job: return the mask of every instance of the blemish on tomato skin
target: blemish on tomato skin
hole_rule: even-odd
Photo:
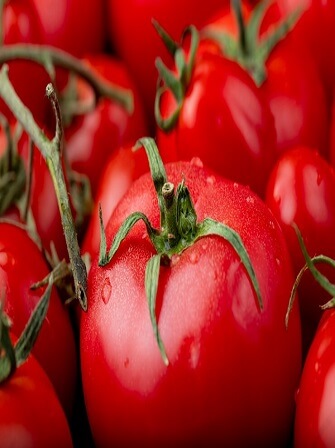
[[[103,301],[106,305],[109,301],[111,296],[112,291],[112,287],[110,281],[111,280],[107,277],[106,277],[102,286],[101,295]]]

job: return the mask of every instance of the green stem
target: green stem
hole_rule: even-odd
[[[13,44],[0,47],[0,65],[13,60],[29,60],[39,64],[43,65],[49,74],[52,80],[54,80],[54,66],[59,66],[67,70],[74,72],[88,82],[94,91],[97,100],[101,97],[106,97],[118,103],[126,109],[129,113],[133,113],[133,99],[131,91],[115,85],[110,82],[103,81],[101,77],[97,76],[88,66],[79,59],[62,50],[50,46],[31,44]]]
[[[30,111],[22,102],[16,93],[8,78],[8,68],[5,64],[1,69],[0,74],[0,95],[4,100],[17,119],[22,125],[40,151],[45,160],[50,171],[58,201],[70,262],[72,266],[76,295],[83,309],[87,310],[87,299],[86,295],[87,281],[87,273],[85,265],[80,255],[80,250],[69,200],[62,168],[60,147],[62,139],[62,133],[61,118],[59,106],[53,87],[49,84],[46,89],[46,93],[51,102],[55,112],[56,118],[56,136],[50,141],[36,123]]]
[[[241,0],[232,0],[232,8],[234,11],[236,18],[238,26],[238,33],[241,49],[245,56],[248,52],[247,40],[246,35],[245,23],[242,12],[241,4]]]

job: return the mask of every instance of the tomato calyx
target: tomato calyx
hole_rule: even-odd
[[[267,31],[263,37],[259,37],[259,31],[266,12],[272,2],[268,0],[258,2],[254,7],[246,22],[242,11],[241,0],[231,0],[231,4],[235,15],[238,26],[238,34],[237,39],[230,34],[209,25],[202,30],[202,37],[211,39],[217,43],[226,57],[240,64],[252,77],[258,87],[266,80],[266,62],[274,48],[289,32],[294,27],[302,12],[302,8],[297,8],[280,23]]]
[[[41,298],[35,307],[24,329],[14,346],[11,340],[10,335],[11,322],[9,318],[3,311],[3,304],[4,298],[0,296],[0,384],[9,379],[20,365],[23,364],[30,354],[38,336],[47,313],[53,285],[53,276],[50,275],[47,286]]]
[[[335,284],[331,283],[328,278],[319,271],[316,266],[318,264],[326,264],[335,269],[335,260],[328,256],[321,254],[316,255],[312,257],[309,254],[306,247],[301,233],[297,225],[293,222],[292,226],[296,233],[300,247],[306,262],[305,264],[298,273],[291,292],[289,303],[285,318],[286,327],[288,326],[289,318],[291,312],[298,287],[303,276],[306,271],[309,271],[320,285],[332,298],[324,304],[320,306],[322,310],[324,310],[335,307]]]
[[[190,81],[193,70],[196,55],[199,43],[199,34],[196,28],[191,25],[184,30],[181,41],[181,45],[174,41],[158,23],[154,20],[154,25],[158,33],[161,37],[167,48],[174,58],[176,68],[176,72],[172,71],[165,65],[160,57],[156,59],[155,63],[159,74],[159,79],[155,99],[154,109],[156,121],[158,126],[165,131],[171,130],[174,126],[178,118],[184,99],[185,93]],[[170,91],[173,95],[176,102],[176,106],[173,112],[167,117],[163,117],[160,110],[160,105],[161,99],[166,91]],[[182,46],[183,41],[190,35],[190,48],[187,57]]]
[[[160,268],[161,264],[169,266],[174,255],[180,255],[202,237],[215,235],[221,237],[231,245],[239,257],[246,270],[256,295],[259,309],[263,310],[263,303],[257,278],[249,256],[238,233],[228,226],[210,218],[206,218],[201,222],[197,222],[197,217],[189,191],[183,179],[176,190],[173,184],[168,181],[165,168],[160,157],[156,144],[152,138],[142,138],[137,142],[135,149],[143,146],[146,151],[149,162],[151,174],[157,195],[158,204],[160,211],[160,229],[154,228],[145,214],[138,212],[132,213],[123,223],[117,233],[108,252],[101,208],[100,214],[101,240],[99,258],[99,266],[105,266],[112,260],[120,245],[135,224],[141,220],[145,223],[148,234],[156,252],[147,262],[145,274],[145,291],[148,302],[151,322],[158,346],[165,365],[170,364],[163,343],[160,336],[156,316],[156,301],[159,279]]]

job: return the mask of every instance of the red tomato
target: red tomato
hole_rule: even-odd
[[[97,446],[212,446],[216,445],[239,446],[286,446],[293,418],[294,394],[300,371],[300,321],[298,308],[294,309],[289,328],[285,329],[284,318],[293,279],[289,256],[282,232],[263,202],[247,188],[222,178],[210,171],[191,163],[180,162],[167,165],[168,180],[176,184],[184,179],[190,191],[199,221],[209,216],[235,229],[241,236],[256,272],[264,302],[264,310],[260,311],[249,279],[236,253],[226,241],[216,236],[201,238],[181,254],[173,256],[170,266],[161,266],[157,299],[158,325],[170,364],[164,364],[152,329],[144,284],[145,264],[154,254],[143,223],[137,223],[123,242],[113,260],[102,269],[93,261],[88,280],[88,312],[82,314],[80,325],[80,345],[83,389],[90,425]],[[145,174],[134,183],[115,210],[107,225],[106,231],[108,247],[124,219],[133,211],[142,211],[155,228],[159,228],[159,212],[150,174]],[[101,415],[101,409],[108,409],[108,413]],[[243,432],[239,429],[243,420]]]
[[[306,47],[312,54],[319,67],[324,81],[327,87],[331,89],[335,86],[335,54],[333,40],[329,38],[333,32],[335,24],[335,2],[332,0],[277,0],[278,7],[282,16],[289,14],[298,7],[302,7],[304,12],[294,31],[294,39],[298,41],[301,45]],[[332,93],[330,90],[328,93]]]
[[[108,27],[107,32],[112,46],[116,52],[127,65],[137,84],[147,107],[147,113],[150,118],[150,124],[154,127],[154,102],[157,78],[157,71],[155,67],[155,60],[158,55],[166,59],[169,55],[152,24],[152,19],[156,19],[171,35],[174,39],[178,40],[184,28],[191,24],[199,27],[226,2],[221,0],[210,0],[206,2],[187,0],[162,0],[158,1],[138,0],[108,0]]]
[[[291,25],[291,29],[271,48],[268,55],[264,49],[266,39],[271,42],[269,35],[274,36],[283,21],[288,18],[283,14],[278,17],[274,13],[278,8],[277,3],[271,3],[265,13],[265,18],[259,22],[259,31],[257,35],[252,34],[250,26],[258,15],[256,8],[252,10],[244,7],[245,47],[242,42],[236,50],[237,54],[228,54],[228,57],[238,61],[246,68],[253,77],[267,100],[274,118],[276,131],[276,148],[278,155],[291,146],[297,144],[302,144],[319,148],[325,154],[328,150],[328,129],[329,123],[326,94],[317,66],[306,46],[299,45],[292,36],[295,30],[296,22]],[[215,28],[216,32],[220,31],[226,33],[234,39],[241,42],[241,37],[236,26],[236,15],[234,11],[224,10],[219,18],[207,25],[207,29]],[[224,48],[222,53],[226,55]]]
[[[330,147],[329,160],[333,167],[335,167],[335,96],[333,97],[334,99],[332,104],[331,113],[330,132]]]
[[[27,105],[37,121],[42,122],[47,108],[47,102],[45,99],[45,87],[49,81],[49,77],[41,66],[29,61],[14,60],[12,61],[7,61],[9,68],[9,78],[22,101]],[[40,29],[34,6],[30,0],[14,0],[10,2],[5,2],[3,9],[3,28],[2,33],[4,45],[23,43],[30,43],[35,44],[41,42]],[[9,119],[13,119],[13,115],[4,103],[0,98],[0,109]],[[31,78],[35,82],[28,82]]]
[[[63,410],[57,398],[53,387],[48,377],[37,361],[30,355],[26,362],[19,367],[10,378],[0,385],[0,440],[1,448],[43,448],[47,447],[54,448],[69,448],[73,446],[69,427]]]
[[[50,271],[37,246],[23,229],[13,224],[0,222],[0,290],[5,292],[5,303],[4,310],[13,322],[12,329],[17,335],[21,333],[33,310],[42,295],[44,288],[32,290],[31,286],[35,283],[42,280]],[[68,311],[62,303],[56,289],[53,289],[46,320],[43,324],[39,337],[33,349],[33,353],[50,378],[65,409],[69,414],[72,407],[77,379],[76,350],[74,336]]]
[[[94,110],[86,114],[75,117],[65,132],[66,148],[67,156],[73,170],[86,175],[90,179],[93,196],[95,194],[101,173],[110,154],[121,145],[134,142],[139,138],[147,134],[147,125],[142,101],[132,79],[129,75],[124,63],[108,55],[90,55],[85,60],[92,69],[105,80],[128,90],[133,97],[134,108],[132,113],[127,112],[124,107],[114,101],[102,98]],[[81,100],[92,99],[93,91],[81,83],[78,84],[78,95]]]
[[[316,334],[309,351],[304,367],[296,400],[296,412],[294,432],[294,448],[313,448],[318,447],[327,448],[331,448],[335,446],[335,432],[332,423],[335,410],[335,392],[334,388],[335,382],[335,310],[333,309],[325,312],[322,318]]]
[[[189,160],[193,157],[198,157],[207,166],[215,170],[220,174],[233,180],[249,185],[254,191],[263,197],[268,174],[275,161],[275,133],[273,117],[265,99],[248,73],[236,63],[220,56],[204,51],[198,51],[190,82],[187,88],[180,112],[176,123],[171,131],[167,132],[157,129],[157,142],[164,160],[178,159]],[[168,90],[161,98],[160,107],[162,116],[167,118],[175,107],[175,100]]]
[[[37,12],[37,17],[40,23],[41,31],[41,43],[62,49],[78,57],[91,52],[101,52],[105,46],[105,36],[106,30],[104,12],[104,2],[100,0],[93,2],[89,0],[57,0],[56,4],[53,0],[31,0]]]
[[[112,214],[118,203],[130,187],[134,180],[138,178],[148,170],[148,163],[144,151],[133,151],[132,145],[119,148],[111,154],[111,156],[105,164],[105,168],[102,173],[96,198],[95,205],[82,245],[82,253],[89,253],[92,259],[99,252],[100,236],[99,206],[101,206],[104,221],[106,222]]]
[[[333,236],[335,225],[335,172],[316,150],[306,147],[297,147],[289,150],[279,159],[270,176],[266,196],[266,201],[282,228],[285,235],[294,264],[296,275],[304,265],[305,261],[296,234],[292,226],[294,222],[299,228],[310,256],[322,254],[335,258],[335,241]],[[303,332],[305,336],[305,349],[309,345],[321,315],[319,306],[327,302],[331,297],[319,286],[310,273],[306,272],[303,277],[298,290],[303,324]],[[328,273],[330,280],[335,281],[334,273],[328,268],[320,266],[320,270],[325,274]]]

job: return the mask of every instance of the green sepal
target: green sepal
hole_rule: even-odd
[[[155,64],[159,75],[159,80],[156,93],[154,109],[156,122],[160,128],[167,132],[173,128],[178,119],[183,103],[186,91],[190,82],[193,71],[196,56],[199,43],[199,31],[192,25],[185,29],[182,35],[182,39],[181,45],[174,43],[173,52],[176,72],[172,71],[165,65],[160,57],[156,58]],[[176,105],[174,109],[168,117],[163,117],[160,110],[161,98],[167,90],[171,92],[175,99]],[[191,34],[190,48],[187,59],[186,59],[182,44],[188,34]],[[162,39],[165,43],[165,38]],[[164,31],[166,35],[168,34]]]
[[[53,286],[53,277],[52,274],[49,278],[49,282],[44,293],[39,301],[36,306],[15,346],[15,353],[17,362],[17,366],[19,366],[26,360],[30,353],[34,345],[39,334],[41,328],[46,316],[48,310],[50,299]]]
[[[7,315],[3,314],[3,299],[0,302],[0,384],[14,372],[16,368],[16,360],[15,351],[12,343],[10,338],[9,331],[11,324],[11,322]]]
[[[244,20],[241,9],[241,0],[232,0],[232,5],[238,25],[239,31],[238,38],[235,39],[224,31],[213,28],[209,25],[202,30],[201,37],[211,39],[219,45],[223,54],[228,58],[240,64],[253,78],[258,87],[266,80],[266,63],[271,53],[277,44],[287,36],[303,13],[303,7],[298,7],[277,25],[270,28],[265,35],[260,38],[259,31],[265,15],[272,1],[270,0],[259,1],[253,9],[247,22]]]
[[[293,286],[291,292],[288,307],[285,318],[285,325],[288,327],[289,317],[292,310],[297,290],[303,276],[306,271],[310,271],[314,278],[327,293],[333,297],[325,305],[321,305],[321,309],[327,309],[335,306],[335,285],[329,281],[330,280],[318,270],[315,265],[320,263],[329,265],[335,269],[335,260],[322,254],[311,257],[308,252],[299,229],[297,225],[293,222],[292,226],[297,234],[298,241],[306,263],[300,270],[297,275]]]
[[[14,373],[15,369],[25,362],[32,350],[41,329],[47,313],[53,285],[53,278],[51,274],[48,285],[41,298],[35,307],[24,329],[14,347],[10,338],[10,321],[7,316],[3,313],[1,305],[0,312],[0,332],[1,336],[0,343],[0,383],[6,380]],[[4,354],[1,352],[1,348],[4,352]]]
[[[164,346],[159,331],[156,316],[156,302],[160,270],[161,258],[161,254],[156,254],[151,257],[148,261],[146,266],[145,277],[145,287],[146,295],[148,302],[151,322],[155,337],[163,360],[166,367],[169,363]]]
[[[306,262],[307,267],[315,279],[321,286],[324,289],[332,296],[335,296],[335,285],[332,284],[327,277],[320,273],[320,272],[315,266],[315,262],[321,262],[329,264],[335,268],[335,261],[328,257],[322,255],[316,256],[318,257],[311,258],[304,243],[301,233],[297,225],[293,224],[299,243],[301,249]]]
[[[115,236],[111,246],[108,252],[107,251],[106,237],[102,217],[101,207],[99,211],[100,220],[101,240],[100,244],[99,261],[99,266],[104,266],[108,264],[111,260],[115,254],[119,247],[122,242],[136,223],[141,220],[145,223],[149,237],[155,247],[157,248],[157,237],[158,235],[157,230],[152,227],[147,217],[143,213],[139,212],[135,212],[130,215],[126,219],[123,223]]]
[[[205,220],[198,225],[198,230],[195,239],[195,241],[205,236],[216,235],[221,237],[230,243],[230,244],[240,258],[247,272],[252,285],[257,297],[257,303],[260,310],[263,310],[263,303],[259,284],[252,264],[246,249],[241,238],[237,232],[231,228],[222,223],[216,221],[210,218],[206,218]]]
[[[156,31],[162,40],[166,48],[170,54],[174,57],[174,56],[176,52],[179,47],[178,43],[173,40],[172,38],[167,32],[160,24],[157,20],[153,18],[152,23]]]

